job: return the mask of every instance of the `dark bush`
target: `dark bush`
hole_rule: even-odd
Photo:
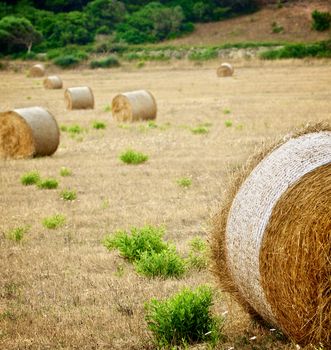
[[[313,22],[312,24],[312,28],[317,31],[324,31],[329,29],[331,24],[331,13],[327,12],[321,12],[317,10],[316,10],[312,12],[312,18]]]
[[[108,57],[98,60],[94,60],[90,62],[90,66],[92,69],[99,68],[105,68],[116,67],[120,66],[120,64],[118,60],[115,56],[108,56]]]
[[[60,56],[54,59],[53,62],[56,65],[61,67],[62,68],[67,68],[75,66],[79,64],[81,60],[77,57],[73,55],[66,55],[64,56]]]

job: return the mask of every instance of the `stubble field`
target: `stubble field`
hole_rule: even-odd
[[[52,157],[0,162],[0,349],[154,349],[144,318],[144,303],[153,297],[162,299],[172,295],[182,288],[215,283],[208,270],[190,272],[181,279],[148,279],[137,274],[131,264],[122,259],[116,251],[110,252],[100,243],[104,236],[117,230],[146,225],[165,226],[165,239],[175,244],[182,257],[188,254],[190,241],[197,236],[207,241],[210,219],[217,209],[228,180],[228,174],[240,166],[261,142],[285,133],[289,129],[310,121],[331,120],[331,61],[234,62],[235,76],[228,78],[216,78],[217,61],[203,65],[182,64],[152,65],[139,69],[128,67],[112,70],[89,70],[57,71],[66,87],[87,85],[93,89],[96,105],[94,110],[66,111],[62,90],[44,90],[41,78],[29,78],[22,72],[0,72],[0,111],[19,107],[40,106],[50,109],[61,127],[79,124],[85,131],[73,137],[62,131],[59,149]],[[215,293],[214,312],[220,315],[228,311],[224,330],[227,340],[218,345],[218,349],[295,349],[294,345],[278,341],[270,332],[250,323],[244,313],[219,293]],[[159,108],[155,128],[146,123],[118,124],[112,118],[108,107],[116,93],[147,88],[155,97]],[[59,189],[41,190],[34,186],[23,186],[20,182],[21,175],[32,170],[38,171],[42,177],[56,177],[59,181]],[[119,160],[119,155],[129,148],[146,153],[150,159],[142,165],[126,165]],[[60,213],[66,217],[65,225],[55,230],[45,229],[42,224],[43,218]],[[7,238],[7,232],[18,226],[29,227],[21,243],[16,243]],[[59,193],[65,189],[76,189],[77,200],[63,201]],[[190,178],[193,184],[186,189],[179,186],[177,180],[184,177]],[[202,124],[209,130],[207,134],[193,134],[191,129]],[[107,129],[97,131],[91,125],[96,120],[106,123]],[[71,169],[72,176],[61,177],[59,173],[62,166]]]

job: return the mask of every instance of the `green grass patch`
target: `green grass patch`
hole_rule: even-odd
[[[179,179],[178,178],[177,183],[178,185],[184,188],[189,188],[192,184],[192,180],[191,178],[183,177]]]
[[[65,177],[70,176],[72,175],[72,171],[69,168],[65,167],[61,167],[60,172],[60,176]]]
[[[219,329],[223,321],[212,315],[211,310],[213,303],[213,294],[211,288],[207,286],[201,286],[193,290],[186,288],[164,301],[160,301],[154,298],[145,304],[146,315],[145,318],[149,329],[152,333],[156,344],[158,348],[173,348],[176,346],[182,346],[186,349],[188,344],[191,344],[208,341],[216,344],[220,337]]]
[[[65,216],[60,214],[58,214],[56,215],[44,218],[42,221],[42,225],[46,228],[51,229],[56,229],[64,225],[65,221]]]
[[[207,127],[203,125],[199,125],[199,126],[192,128],[191,127],[191,132],[194,134],[207,134],[209,131],[208,127]]]
[[[54,59],[53,62],[56,65],[62,68],[71,68],[76,66],[83,60],[73,55],[63,55],[65,56],[60,56]]]
[[[6,234],[6,238],[13,241],[18,242],[22,241],[24,237],[24,236],[28,231],[31,228],[28,226],[20,226],[22,227],[17,227],[11,230]]]
[[[225,119],[224,124],[227,128],[232,127],[233,123],[231,120],[226,120]]]
[[[227,115],[231,113],[230,109],[224,109],[223,112],[223,114]]]
[[[99,121],[93,121],[92,126],[95,129],[106,129],[106,123]]]
[[[52,178],[45,178],[47,179],[40,180],[37,184],[38,188],[43,189],[56,189],[58,186],[58,181],[56,179]]]
[[[77,194],[75,190],[64,190],[60,193],[60,197],[64,200],[69,201],[75,200],[77,198]]]
[[[38,172],[36,171],[33,171],[26,173],[21,176],[21,183],[26,186],[33,185],[33,184],[37,184],[40,180],[40,176]]]
[[[104,108],[103,111],[106,112],[111,112],[112,108],[111,109],[111,105],[107,104]]]
[[[113,55],[112,55],[105,58],[98,60],[94,60],[90,62],[90,68],[94,69],[97,68],[104,68],[119,67],[120,65],[120,63],[117,57]]]
[[[190,248],[189,254],[187,259],[186,260],[187,268],[191,270],[201,270],[206,269],[208,265],[207,252],[207,247],[206,242],[199,237],[195,237],[189,242]]]
[[[198,61],[204,61],[214,59],[218,57],[218,50],[215,48],[206,48],[202,49],[196,49],[191,52],[188,53],[188,58],[189,60]]]
[[[139,164],[144,162],[148,160],[148,156],[140,152],[137,152],[133,150],[127,150],[120,155],[120,160],[125,163],[128,164]]]

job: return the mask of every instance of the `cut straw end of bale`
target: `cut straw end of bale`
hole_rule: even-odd
[[[56,150],[59,144],[59,139],[60,135],[58,125],[54,117],[46,110],[40,107],[33,107],[29,108],[24,108],[0,113],[0,158],[5,159],[10,159],[27,158],[35,156],[48,156],[53,154]]]
[[[228,77],[233,75],[234,71],[234,70],[231,64],[227,63],[222,63],[220,67],[218,67],[217,72],[217,76],[220,77]]]
[[[45,68],[43,64],[37,64],[33,66],[32,66],[30,70],[29,75],[31,77],[43,77],[45,74]]]
[[[43,84],[46,89],[62,89],[63,85],[62,80],[59,76],[48,76],[48,77],[44,79]]]
[[[157,112],[157,108],[156,101],[154,97],[149,91],[143,90],[138,90],[136,91],[128,92],[120,94],[114,97],[112,101],[112,114],[115,120],[119,122],[133,122],[143,120],[151,120],[156,118]]]
[[[213,272],[218,278],[222,290],[230,292],[241,305],[254,316],[258,316],[278,328],[295,342],[303,346],[310,344],[328,347],[331,343],[331,302],[330,287],[331,267],[330,262],[331,242],[330,238],[331,226],[331,126],[327,123],[319,123],[302,129],[261,150],[259,154],[250,159],[233,180],[228,191],[228,195],[214,220],[212,238]]]
[[[70,87],[72,88],[67,88],[64,95],[66,107],[68,110],[79,109],[93,109],[94,107],[94,96],[91,88],[89,87]]]

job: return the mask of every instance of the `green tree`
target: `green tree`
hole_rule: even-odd
[[[33,45],[38,43],[42,41],[42,37],[41,33],[36,30],[29,20],[25,18],[21,18],[13,16],[5,16],[0,21],[0,37],[1,51],[7,53],[17,52],[23,50],[21,49],[26,48],[29,53]]]

